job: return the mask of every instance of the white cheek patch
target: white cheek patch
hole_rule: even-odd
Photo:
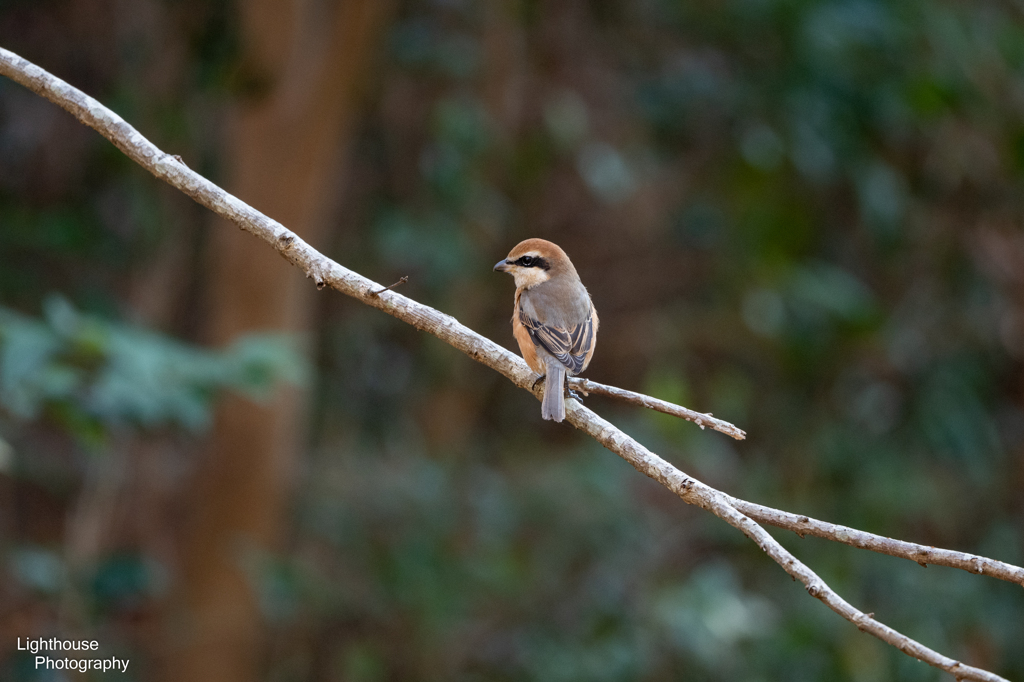
[[[513,273],[514,279],[516,286],[528,289],[538,285],[549,280],[550,277],[548,271],[538,267],[531,267],[527,268],[515,266]]]

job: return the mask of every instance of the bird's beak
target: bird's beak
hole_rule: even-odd
[[[510,272],[510,264],[505,260],[500,260],[493,268],[494,271],[506,272]]]

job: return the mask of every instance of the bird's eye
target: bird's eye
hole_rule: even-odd
[[[520,258],[520,264],[524,267],[529,267],[533,266],[535,261],[534,257],[530,256],[524,256]]]

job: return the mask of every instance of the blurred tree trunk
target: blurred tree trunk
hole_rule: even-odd
[[[336,205],[337,170],[354,124],[359,86],[372,62],[390,3],[377,0],[342,0],[338,3],[297,0],[252,0],[238,4],[244,48],[240,82],[243,99],[229,118],[225,152],[228,187],[233,193],[289,227],[317,247],[325,241],[328,214]],[[270,403],[258,405],[238,396],[227,397],[219,407],[208,454],[198,473],[187,525],[183,531],[180,587],[167,622],[167,649],[162,671],[164,680],[240,682],[257,679],[261,666],[262,619],[253,580],[252,559],[273,548],[282,530],[295,462],[302,450],[302,397],[296,390],[281,390]],[[220,224],[212,240],[209,312],[209,340],[223,344],[250,330],[275,330],[299,333],[309,331],[315,288],[266,245],[228,224]]]

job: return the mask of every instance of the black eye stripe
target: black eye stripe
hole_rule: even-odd
[[[550,265],[545,258],[538,256],[524,255],[515,261],[514,264],[524,267],[537,267],[546,271],[550,269]]]

